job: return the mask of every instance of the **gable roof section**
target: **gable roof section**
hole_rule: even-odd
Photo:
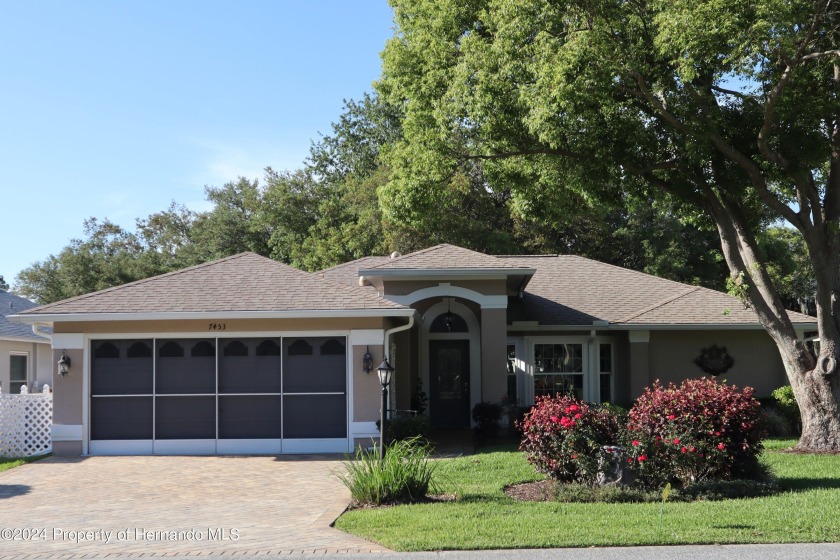
[[[36,335],[30,326],[9,321],[6,317],[10,315],[14,315],[37,306],[34,302],[3,290],[0,290],[0,339],[9,338],[30,340],[34,342],[46,343],[50,342],[48,338]]]
[[[358,259],[337,265],[333,267],[314,273],[316,275],[328,281],[340,284],[346,286],[354,286],[358,285],[359,275],[359,270],[374,267],[392,260],[387,256],[372,256]],[[367,285],[364,289],[376,292],[376,289]]]
[[[370,270],[382,271],[393,270],[445,270],[468,269],[509,269],[524,268],[510,261],[449,244],[442,244],[395,258],[371,267]]]
[[[324,311],[337,315],[346,312],[367,310],[394,311],[408,309],[403,306],[387,300],[367,290],[326,281],[318,276],[252,253],[242,253],[227,258],[42,306],[21,313],[22,317],[73,315],[152,314],[156,313],[187,314],[238,312],[301,312]]]
[[[615,326],[690,325],[759,325],[754,311],[745,308],[737,298],[709,289],[685,284],[577,256],[565,255],[546,256],[511,256],[497,258],[537,269],[521,302],[510,304],[509,321],[536,320],[542,325],[592,325],[594,321],[606,321]],[[791,320],[797,323],[814,323],[816,318],[790,311]]]

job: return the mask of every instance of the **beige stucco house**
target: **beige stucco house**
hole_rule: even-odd
[[[53,328],[53,363],[64,351],[71,361],[70,374],[55,378],[54,451],[61,454],[258,453],[345,452],[377,435],[380,389],[376,374],[364,371],[362,358],[368,350],[377,365],[386,354],[395,369],[389,409],[408,409],[418,385],[430,397],[426,413],[435,427],[469,427],[471,408],[480,401],[531,404],[538,395],[567,390],[588,401],[628,403],[654,380],[675,381],[705,374],[694,362],[703,349],[725,346],[734,363],[722,377],[735,384],[755,386],[760,397],[786,382],[778,351],[753,314],[734,297],[574,256],[492,256],[443,244],[403,256],[365,258],[316,273],[306,273],[248,252],[183,270],[24,311],[14,320]],[[813,317],[791,313],[800,335],[816,328]]]
[[[7,317],[35,307],[35,303],[4,290],[0,290],[0,393],[11,394],[18,394],[25,385],[29,391],[38,390],[44,385],[52,383],[52,354],[50,348],[49,332],[44,332],[28,325],[9,321]]]

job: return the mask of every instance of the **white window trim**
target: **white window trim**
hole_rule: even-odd
[[[610,392],[612,397],[609,402],[615,403],[616,359],[616,341],[614,338],[602,337],[596,337],[594,346],[596,347],[595,353],[596,361],[596,384],[598,395],[598,402],[603,403],[604,401],[603,397],[600,393],[600,375],[603,373],[610,373],[611,377],[610,386]],[[600,348],[601,344],[611,344],[611,372],[603,372],[601,367]]]
[[[522,362],[523,372],[523,378],[519,385],[520,395],[520,401],[524,404],[533,404],[535,396],[534,391],[535,374],[535,344],[582,344],[584,389],[583,400],[590,402],[603,402],[600,393],[600,344],[611,344],[612,360],[612,377],[611,382],[612,400],[615,401],[616,364],[615,360],[617,340],[613,337],[593,336],[579,336],[540,336],[524,337],[524,339],[508,338],[508,344],[518,343],[524,346],[524,352],[519,351],[521,346],[517,346],[517,366],[520,361],[519,355],[526,359]]]
[[[591,374],[588,374],[590,367],[590,337],[584,336],[540,336],[538,337],[526,337],[527,355],[528,360],[527,369],[527,373],[530,377],[529,390],[530,403],[534,402],[535,395],[534,386],[536,373],[535,370],[535,345],[540,344],[582,344],[583,374],[570,374],[572,375],[583,375],[583,401],[592,401],[590,396],[591,390],[590,386],[591,382]]]
[[[28,388],[32,380],[32,358],[30,352],[26,351],[13,350],[9,352],[9,382],[8,393],[12,394],[16,394],[20,392],[20,390],[12,391],[12,383],[21,383],[21,380],[12,380],[11,361],[12,356],[22,356],[26,358],[26,365],[25,378],[23,382]]]

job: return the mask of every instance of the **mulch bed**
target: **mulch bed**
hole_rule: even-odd
[[[550,480],[543,480],[534,482],[522,483],[504,487],[505,494],[514,499],[522,501],[549,501],[553,499],[553,492],[556,481]]]

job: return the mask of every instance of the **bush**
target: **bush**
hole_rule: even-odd
[[[340,479],[350,491],[353,500],[356,505],[377,505],[399,503],[409,503],[423,500],[429,491],[437,464],[429,460],[430,451],[427,444],[418,438],[394,442],[392,446],[387,447],[384,459],[380,460],[376,452],[371,453],[360,448],[356,451],[355,460],[344,462],[347,474]]]
[[[485,402],[479,402],[472,408],[472,419],[476,424],[475,429],[476,435],[487,437],[495,435],[498,431],[500,424],[503,411],[501,405]]]
[[[772,392],[772,396],[781,412],[790,422],[797,434],[801,431],[801,414],[792,389],[791,385],[787,385],[777,389]]]
[[[585,403],[572,397],[559,395],[539,399],[520,426],[523,434],[520,450],[525,452],[528,460],[537,470],[563,482],[575,481],[586,484],[594,484],[601,463],[607,459],[602,447],[615,442],[620,429],[615,415],[605,408]]]
[[[789,420],[779,409],[776,405],[769,407],[762,407],[760,418],[760,424],[763,437],[767,437],[784,438],[793,436],[795,431]]]
[[[679,387],[671,383],[666,389],[657,381],[641,395],[629,412],[628,430],[623,434],[628,463],[635,472],[637,483],[646,488],[659,488],[669,480],[685,486],[709,479],[725,480],[755,476],[759,469],[758,456],[762,449],[759,421],[760,405],[752,396],[753,390],[748,387],[741,389],[708,378],[685,380]]]
[[[391,446],[394,442],[418,438],[427,443],[430,430],[430,422],[428,416],[418,415],[398,417],[388,420],[386,428],[386,444]],[[376,421],[376,426],[381,430],[380,421]]]

